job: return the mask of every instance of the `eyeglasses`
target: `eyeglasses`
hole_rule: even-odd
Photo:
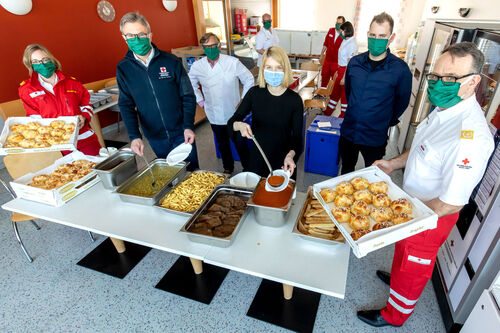
[[[51,62],[51,59],[47,57],[44,58],[40,60],[36,59],[35,59],[30,62],[33,64],[38,64],[45,63],[43,64]]]
[[[203,45],[203,48],[212,49],[218,48],[219,46],[219,44],[212,44],[210,45]]]
[[[444,85],[449,86],[453,85],[458,80],[466,77],[471,75],[475,75],[478,73],[470,73],[462,76],[458,76],[458,77],[446,75],[447,76],[441,76],[434,74],[430,73],[426,75],[427,80],[436,83],[440,80],[442,81]]]
[[[140,38],[144,38],[148,37],[149,33],[148,33],[140,32],[142,33],[134,34],[128,33],[122,35],[127,39],[132,39],[137,37]]]

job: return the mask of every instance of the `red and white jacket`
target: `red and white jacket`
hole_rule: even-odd
[[[91,137],[94,133],[91,129],[89,124],[93,114],[93,108],[89,103],[90,99],[90,95],[80,82],[73,77],[65,77],[61,71],[57,70],[56,73],[58,80],[53,88],[54,94],[45,89],[40,83],[38,77],[38,73],[33,72],[30,78],[20,83],[19,91],[19,95],[23,103],[27,116],[39,115],[43,118],[56,118],[60,116],[76,116],[81,115],[87,119],[84,125],[79,132],[78,140],[82,140]]]
[[[343,41],[343,39],[341,38],[339,33],[337,33],[335,27],[331,28],[330,28],[325,38],[324,44],[323,45],[327,48],[326,52],[325,61],[330,62],[337,63],[338,61],[338,55],[339,49]]]

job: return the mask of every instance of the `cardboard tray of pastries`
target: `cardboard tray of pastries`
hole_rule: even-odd
[[[371,252],[426,230],[435,228],[437,224],[437,215],[419,200],[412,197],[392,182],[390,177],[377,167],[373,166],[321,182],[313,185],[314,195],[322,205],[325,211],[338,228],[353,250],[354,254],[359,258]]]
[[[0,155],[41,152],[49,151],[76,150],[76,144],[78,137],[78,116],[62,116],[64,117],[52,118],[20,117],[9,117],[6,121],[3,129],[0,135]]]
[[[57,160],[51,165],[35,173],[29,173],[10,182],[11,187],[15,192],[17,197],[54,206],[60,206],[99,182],[99,178],[96,173],[92,168],[98,163],[104,160],[104,157],[86,156],[78,150]]]
[[[323,208],[320,202],[314,197],[312,187],[309,187],[304,204],[297,218],[296,223],[292,232],[293,233],[304,239],[332,245],[345,243],[345,240],[335,224]]]

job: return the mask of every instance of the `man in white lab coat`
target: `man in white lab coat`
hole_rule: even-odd
[[[254,84],[254,78],[250,71],[236,58],[228,55],[220,54],[220,40],[214,33],[206,33],[199,41],[207,56],[195,62],[191,67],[189,75],[196,97],[197,103],[204,108],[208,119],[217,140],[218,147],[223,162],[224,172],[232,174],[234,167],[234,161],[232,156],[228,131],[226,127],[228,119],[231,118],[244,95]],[[246,169],[248,161],[248,145],[247,140],[238,136],[234,143],[244,169]],[[239,82],[244,86],[241,97]]]
[[[271,15],[265,13],[262,17],[263,24],[263,28],[259,31],[255,38],[255,46],[258,53],[258,59],[257,66],[260,67],[262,56],[266,50],[270,47],[275,46],[279,46],[279,39],[276,32],[272,27],[272,22]]]

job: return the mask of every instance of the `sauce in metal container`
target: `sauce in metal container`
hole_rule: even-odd
[[[287,205],[293,193],[293,187],[290,183],[283,191],[275,192],[270,192],[266,191],[265,186],[266,181],[262,181],[258,184],[254,193],[253,200],[254,204],[262,206],[272,207],[279,208],[283,207]]]

